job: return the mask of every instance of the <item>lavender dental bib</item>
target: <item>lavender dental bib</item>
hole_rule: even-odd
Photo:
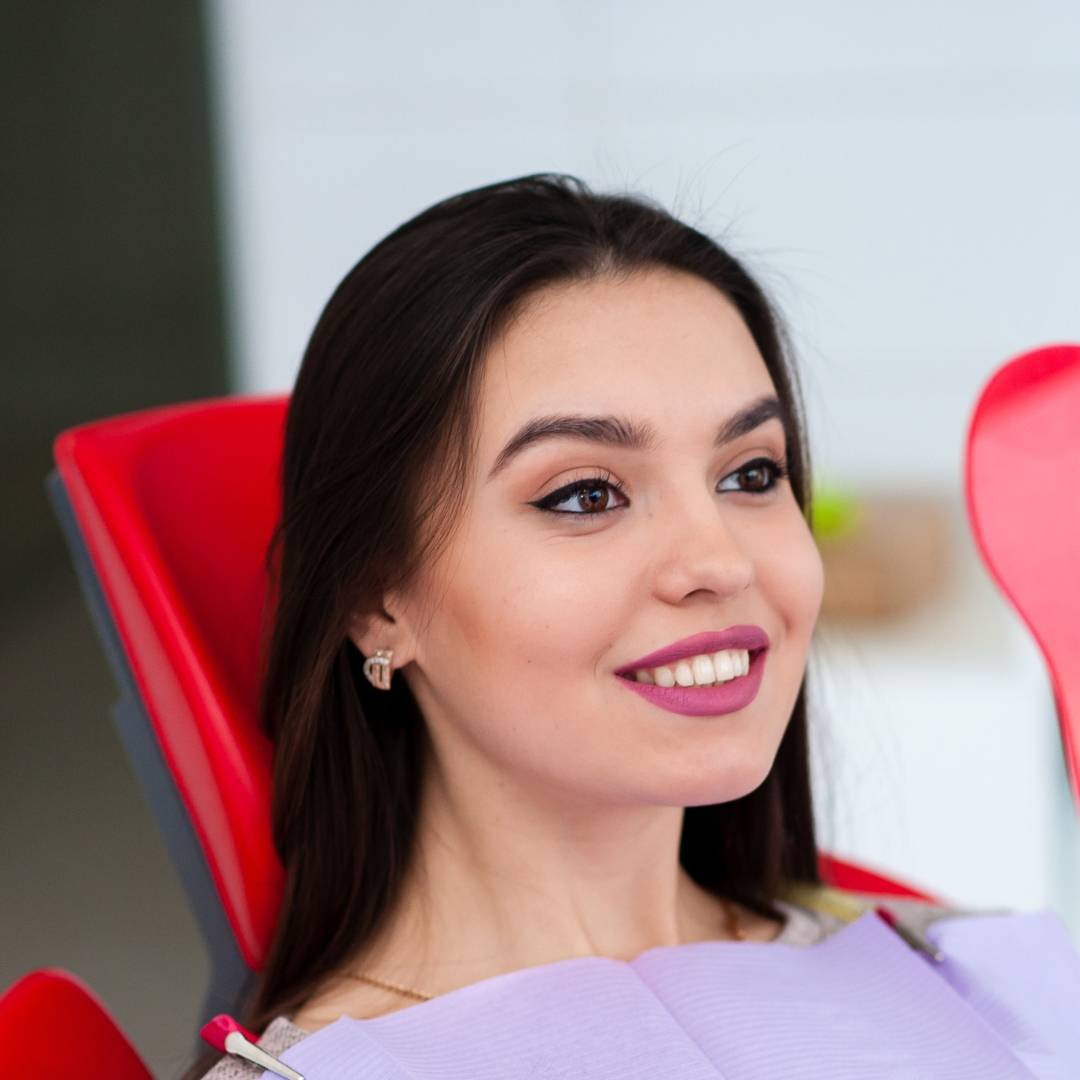
[[[914,950],[871,911],[813,946],[724,941],[651,948],[631,962],[583,956],[495,976],[385,1016],[366,1020],[340,1019],[288,1048],[279,1058],[312,1080],[768,1080],[864,1080],[875,1078],[978,1080],[1080,1079],[1080,957],[1057,913],[1045,908],[1035,912],[948,917],[931,924],[925,935],[947,955],[939,965]]]

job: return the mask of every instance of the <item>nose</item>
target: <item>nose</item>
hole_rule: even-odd
[[[736,512],[723,508],[720,496],[707,494],[703,497],[673,501],[664,512],[668,517],[668,527],[655,538],[661,546],[655,579],[655,592],[668,603],[679,603],[687,596],[704,590],[720,598],[735,596],[748,589],[755,579],[755,564],[746,535],[741,535],[735,518]]]

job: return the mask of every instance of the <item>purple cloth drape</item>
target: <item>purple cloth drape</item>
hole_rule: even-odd
[[[1080,957],[1060,917],[1049,908],[1031,912],[946,917],[930,925],[925,934],[947,956],[940,965],[914,950],[871,911],[814,945],[722,941],[652,948],[630,962],[598,957],[573,958],[489,978],[382,1017],[360,1021],[344,1017],[297,1043],[280,1056],[309,1080],[711,1080],[864,1080],[875,1078],[974,1080],[1080,1079]]]

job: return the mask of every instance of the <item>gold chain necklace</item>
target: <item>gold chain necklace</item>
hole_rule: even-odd
[[[393,991],[413,999],[421,1001],[430,1000],[436,995],[426,994],[417,990],[400,986],[361,973],[345,972],[347,977]],[[737,914],[733,906],[725,896],[720,899],[725,913],[727,932],[733,939],[742,941],[746,940],[745,934],[739,926]]]

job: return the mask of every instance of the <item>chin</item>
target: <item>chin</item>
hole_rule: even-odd
[[[658,800],[668,805],[693,806],[708,805],[737,800],[751,793],[763,784],[772,769],[773,758],[741,761],[725,760],[713,763],[711,769],[699,760],[694,763],[693,771],[677,777],[669,777],[669,782],[664,785],[667,790]]]

